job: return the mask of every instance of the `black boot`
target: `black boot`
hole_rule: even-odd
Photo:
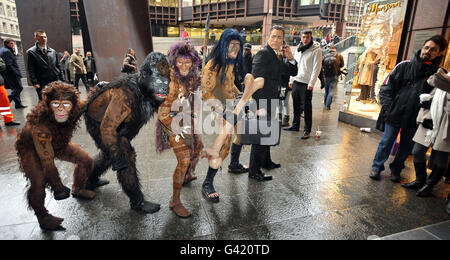
[[[238,145],[233,143],[231,149],[231,160],[230,164],[228,168],[229,172],[232,173],[239,174],[246,173],[250,170],[249,169],[240,164],[239,159],[242,149],[242,145]]]
[[[450,215],[450,193],[447,198],[445,208],[446,212]]]
[[[418,163],[414,162],[414,164],[416,175],[416,180],[410,183],[404,184],[402,184],[402,187],[409,189],[418,190],[422,188],[425,185],[427,177],[426,167],[426,163],[425,162],[421,163]]]
[[[432,173],[431,173],[427,182],[425,186],[416,193],[416,196],[421,197],[428,197],[432,194],[432,190],[438,183],[444,175],[445,173],[445,169],[440,168],[436,167],[433,167]]]
[[[215,189],[213,185],[214,179],[218,171],[218,169],[213,169],[210,167],[209,167],[206,178],[205,179],[202,186],[202,194],[208,199],[212,202],[217,203],[219,202],[219,197],[210,197],[210,195],[216,193]]]

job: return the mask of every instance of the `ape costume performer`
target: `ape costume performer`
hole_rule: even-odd
[[[93,166],[93,160],[80,146],[70,142],[73,133],[81,116],[81,109],[78,93],[73,86],[60,82],[52,82],[42,93],[43,100],[27,116],[27,123],[17,138],[16,147],[21,171],[23,171],[30,184],[27,194],[29,206],[34,210],[42,229],[51,230],[65,230],[61,225],[64,219],[51,216],[45,207],[45,189],[48,185],[53,191],[55,200],[62,200],[70,197],[70,189],[63,185],[54,162],[55,159],[71,162],[76,164],[72,194],[75,197],[86,199],[93,199],[96,194],[85,189],[88,178]]]
[[[101,151],[94,159],[94,168],[88,182],[88,186],[91,190],[106,183],[98,178],[112,165],[112,170],[117,172],[117,177],[125,193],[130,199],[130,205],[133,210],[149,213],[154,213],[160,209],[160,205],[145,201],[141,190],[136,167],[136,155],[130,141],[138,134],[143,125],[148,122],[164,99],[167,93],[169,77],[169,64],[162,53],[151,53],[146,58],[138,74],[123,76],[100,88],[98,87],[91,92],[87,102],[85,118],[87,129],[97,146]]]
[[[240,93],[239,89],[234,85],[235,77],[235,70],[243,72],[243,40],[237,31],[233,29],[226,29],[223,33],[219,41],[208,58],[209,61],[203,70],[202,81],[202,96],[203,100],[216,99],[220,101],[224,108],[226,100],[235,100]],[[210,159],[210,166],[208,170],[207,175],[202,188],[202,193],[213,202],[219,202],[219,197],[214,188],[213,184],[214,178],[217,173],[220,166],[228,155],[232,141],[232,133],[228,133],[225,141],[219,152],[214,155],[207,151]],[[239,162],[239,158],[242,147],[238,138],[236,138],[231,148],[232,152],[232,156],[231,165],[234,165],[242,173],[248,171]],[[222,111],[217,111],[217,107],[212,108],[219,113]],[[215,160],[213,164],[211,160]]]
[[[164,103],[160,105],[158,112],[157,133],[157,149],[160,153],[166,148],[172,147],[177,159],[178,163],[173,175],[173,194],[170,203],[170,207],[178,217],[188,218],[191,214],[182,204],[180,197],[181,190],[184,183],[187,183],[198,178],[193,173],[200,158],[203,148],[203,144],[199,135],[194,131],[197,125],[196,121],[199,117],[202,111],[195,111],[195,108],[199,108],[200,103],[197,91],[200,85],[200,77],[198,73],[198,68],[200,64],[200,59],[196,50],[188,44],[184,43],[178,43],[171,48],[169,52],[169,62],[171,69],[169,93]],[[193,104],[197,101],[197,107]],[[179,124],[175,123],[179,120]],[[188,122],[184,121],[185,118]]]

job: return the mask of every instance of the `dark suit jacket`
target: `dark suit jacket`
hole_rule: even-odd
[[[262,77],[266,80],[265,81],[264,88],[256,92],[253,97],[258,104],[258,108],[260,109],[259,104],[261,99],[268,99],[268,104],[267,110],[269,117],[271,112],[271,108],[270,99],[279,99],[280,95],[280,87],[282,83],[282,78],[283,74],[288,74],[294,76],[298,73],[297,63],[295,61],[295,65],[290,63],[287,59],[278,59],[276,55],[274,50],[268,45],[258,52],[253,59],[252,74],[255,78]]]
[[[31,81],[33,85],[39,84],[43,87],[52,82],[60,80],[62,81],[64,80],[63,75],[59,62],[56,51],[51,48],[47,46],[47,56],[46,58],[36,43],[36,45],[27,50],[27,67],[29,76]]]
[[[15,89],[21,87],[20,84],[20,80],[22,77],[19,67],[17,63],[16,55],[14,54],[12,50],[7,47],[2,47],[0,50],[0,57],[2,58],[6,65],[6,70],[0,73],[3,77],[5,81],[5,87],[8,89]]]

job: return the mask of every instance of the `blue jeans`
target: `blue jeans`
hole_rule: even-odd
[[[324,100],[325,107],[330,108],[332,103],[332,96],[333,88],[336,87],[336,86],[338,82],[338,78],[336,77],[326,77],[325,81],[326,81],[325,91]]]
[[[385,130],[377,151],[373,162],[372,169],[375,171],[381,172],[385,169],[384,164],[390,156],[391,150],[396,139],[400,131],[400,128],[391,125],[387,123],[385,125]],[[416,129],[401,129],[401,137],[400,144],[398,149],[394,161],[390,165],[391,172],[394,172],[399,174],[404,167],[404,163],[407,158],[411,153],[414,146],[414,141],[412,140],[415,134]]]

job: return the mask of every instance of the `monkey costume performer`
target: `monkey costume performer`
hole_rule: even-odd
[[[195,108],[200,108],[201,101],[197,92],[200,85],[200,77],[198,73],[198,68],[200,64],[200,59],[196,50],[188,44],[182,42],[174,45],[169,52],[169,63],[171,67],[171,76],[169,88],[169,93],[164,103],[159,106],[158,114],[157,131],[162,129],[164,133],[161,131],[157,132],[157,148],[160,153],[165,148],[172,147],[177,159],[178,163],[173,175],[173,194],[170,203],[170,207],[178,217],[188,218],[191,214],[182,204],[180,197],[180,193],[183,185],[198,178],[193,173],[199,160],[203,146],[200,135],[195,131],[201,111],[195,111]],[[161,141],[171,144],[169,146],[165,145]]]
[[[53,191],[55,200],[62,200],[70,197],[70,189],[64,186],[55,165],[55,159],[71,162],[76,164],[72,194],[76,198],[91,199],[95,198],[95,193],[85,189],[86,183],[93,166],[93,159],[78,145],[74,144],[70,141],[73,133],[81,116],[81,110],[78,93],[73,86],[60,82],[52,82],[42,93],[43,100],[27,115],[27,122],[17,139],[16,146],[20,167],[29,181],[29,187],[27,195],[29,205],[34,211],[38,219],[41,228],[47,230],[65,230],[61,225],[64,219],[51,216],[45,207],[45,189],[48,185]]]
[[[160,53],[153,52],[147,56],[138,73],[120,77],[101,87],[96,87],[90,94],[86,107],[85,119],[88,132],[94,140],[96,145],[101,151],[94,159],[94,168],[88,182],[88,188],[94,189],[107,183],[99,178],[112,166],[113,171],[117,171],[117,178],[123,190],[130,199],[130,206],[134,210],[146,213],[154,213],[160,209],[160,205],[145,200],[140,186],[136,164],[136,153],[130,142],[155,113],[167,94],[169,79],[169,65],[164,55]]]
[[[219,100],[224,108],[227,100],[235,100],[240,93],[239,89],[234,85],[235,77],[235,69],[240,72],[243,72],[243,40],[237,31],[233,29],[226,29],[221,36],[219,41],[208,58],[209,61],[203,70],[202,81],[202,98],[204,101],[209,100]],[[232,145],[232,133],[228,133],[225,141],[218,155],[213,155],[209,154],[210,163],[206,178],[202,187],[202,194],[215,203],[219,202],[219,195],[215,190],[213,184],[214,178],[223,161],[227,157],[231,147],[231,153],[232,160],[231,164],[236,165],[241,170],[240,174],[249,171],[239,163],[239,158],[242,148],[242,146],[237,136]],[[218,113],[220,117],[223,117],[219,107],[213,107],[213,110]],[[215,158],[213,163],[213,157]]]

